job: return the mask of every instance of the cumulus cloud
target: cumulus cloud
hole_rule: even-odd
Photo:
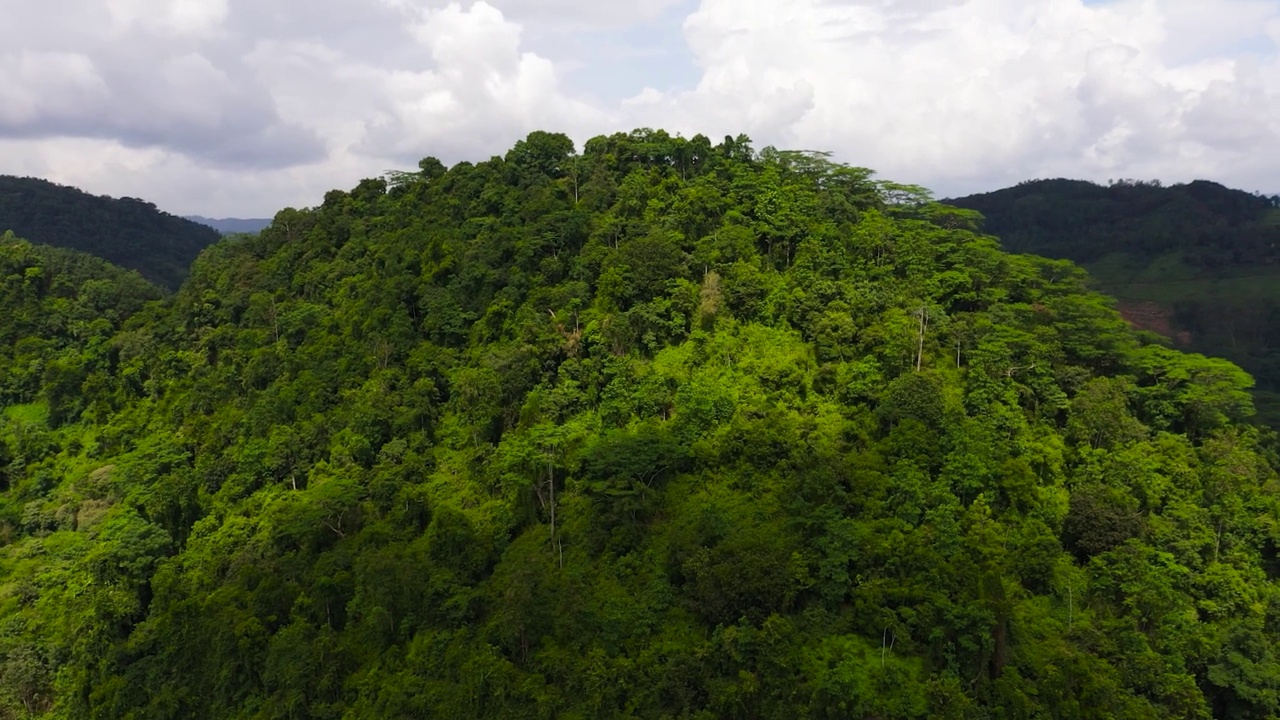
[[[148,30],[183,35],[202,35],[212,32],[225,20],[228,9],[226,0],[125,0],[106,0],[106,5],[111,15],[113,32],[119,33],[140,25]]]
[[[302,126],[283,122],[277,113],[270,89],[260,84],[218,37],[229,10],[224,0],[110,0],[106,4],[57,0],[48,15],[38,15],[38,3],[30,3],[10,21],[0,43],[0,137],[33,139],[99,138],[138,148],[161,148],[199,159],[210,165],[246,168],[285,166],[323,157],[324,145],[319,135]],[[69,18],[66,27],[52,20]]]
[[[580,142],[592,135],[646,126],[715,137],[746,132],[762,145],[832,150],[839,160],[875,168],[885,177],[924,184],[944,195],[985,190],[1032,177],[1211,179],[1272,193],[1280,189],[1280,6],[1268,0],[707,0],[55,0],[0,0],[0,172],[29,172],[106,193],[138,195],[180,212],[268,215],[280,206],[317,203],[323,192],[433,154],[449,162],[486,159],[536,128],[566,132]]]
[[[680,5],[683,0],[613,0],[607,3],[596,0],[492,0],[494,6],[516,22],[538,24],[573,30],[615,28],[653,21],[670,8]]]
[[[732,133],[736,125],[764,142],[835,150],[843,159],[877,168],[885,174],[957,191],[1048,175],[1185,179],[1206,174],[1238,183],[1280,183],[1280,98],[1274,37],[1280,6],[1254,0],[1124,0],[1089,6],[1077,0],[970,0],[832,1],[705,0],[685,24],[686,36],[703,74],[697,87],[684,93],[645,92],[628,101],[635,115],[653,122],[671,117],[686,131],[698,126]]]
[[[505,17],[499,9],[482,1],[465,7],[457,2],[437,7],[408,0],[384,0],[383,17],[388,31],[379,38],[386,52],[377,53],[324,40],[263,41],[247,56],[263,78],[277,89],[276,97],[285,116],[320,127],[341,152],[412,166],[424,155],[436,155],[448,161],[484,159],[502,151],[532,130],[544,128],[582,133],[609,125],[608,112],[575,98],[561,86],[558,70],[551,61],[522,47],[522,27]]]
[[[604,113],[562,93],[555,68],[549,60],[533,53],[520,51],[520,27],[508,21],[497,8],[480,1],[467,10],[453,4],[438,10],[423,9],[408,30],[431,59],[431,69],[387,74],[380,78],[383,120],[372,126],[360,149],[373,153],[404,157],[435,147],[448,148],[448,154],[463,152],[473,156],[509,144],[535,127],[574,130],[603,125]]]
[[[151,184],[153,191],[142,195],[183,211],[218,211],[201,203],[220,195],[260,213],[319,196],[328,187],[350,185],[363,176],[414,163],[428,153],[453,161],[482,158],[506,148],[534,128],[578,130],[609,125],[608,113],[564,92],[555,64],[525,47],[522,26],[485,2],[443,4],[418,0],[108,0],[52,0],[48,13],[26,3],[0,31],[0,51],[0,139],[12,148],[0,172],[31,172],[103,192]],[[663,0],[627,3],[604,14],[581,2],[512,0],[506,4],[519,12],[576,13],[601,27],[662,9]],[[254,192],[210,193],[206,183],[158,178],[182,171],[227,181]],[[108,177],[93,169],[130,153],[133,159]],[[105,159],[100,164],[69,162],[72,148]],[[150,167],[149,181],[121,177],[132,166]],[[182,197],[178,190],[203,185],[199,196]],[[73,19],[65,27],[53,24],[55,15]],[[248,212],[231,206],[223,212]]]

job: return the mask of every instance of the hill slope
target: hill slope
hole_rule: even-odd
[[[201,255],[180,293],[131,315],[106,342],[69,333],[67,342],[102,359],[79,385],[85,409],[78,415],[44,413],[40,400],[62,375],[50,374],[0,415],[6,483],[0,506],[0,706],[8,715],[60,718],[710,718],[1269,717],[1280,713],[1280,577],[1277,479],[1249,417],[1248,379],[1230,363],[1143,343],[1072,263],[1002,253],[965,212],[819,156],[642,132],[592,139],[579,155],[566,137],[536,132],[501,158],[447,169],[428,158],[419,173],[332,192],[312,211],[283,210],[260,236],[220,242]],[[0,275],[18,293],[28,272],[12,262]]]
[[[121,267],[136,270],[148,279],[167,288],[175,289],[186,275],[191,263],[201,250],[218,240],[219,234],[213,229],[157,210],[154,205],[134,198],[117,199],[95,196],[76,189],[33,178],[0,176],[0,232],[8,230],[32,242],[88,252]]]
[[[211,227],[223,234],[256,233],[270,225],[271,220],[264,218],[208,218],[201,216],[185,216],[187,220]]]
[[[0,407],[32,406],[56,423],[77,419],[88,408],[82,388],[94,375],[100,378],[110,369],[109,342],[125,320],[149,302],[161,298],[161,292],[135,272],[120,269],[95,256],[62,248],[34,245],[7,232],[0,235],[0,307]],[[0,450],[0,478],[4,475],[6,456]]]
[[[1097,280],[1100,289],[1124,301],[1123,307],[1136,321],[1169,336],[1186,348],[1228,358],[1255,376],[1267,420],[1280,428],[1280,198],[1253,195],[1206,181],[1163,187],[1155,183],[1122,182],[1106,187],[1082,181],[1048,180],[1024,183],[1009,189],[947,201],[982,213],[986,218],[984,230],[1000,236],[1006,249],[1072,260],[1085,266]]]

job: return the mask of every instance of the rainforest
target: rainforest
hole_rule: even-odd
[[[979,215],[821,154],[640,130],[592,139],[579,151],[565,135],[536,131],[499,158],[447,167],[437,159],[327,194],[314,209],[283,209],[260,235],[226,237],[203,251],[173,294],[97,258],[4,235],[0,247],[0,717],[177,719],[618,718],[1271,718],[1280,714],[1280,493],[1275,430],[1253,421],[1252,377],[1227,360],[1180,352],[1156,334],[1134,330],[1073,262],[1004,252]]]

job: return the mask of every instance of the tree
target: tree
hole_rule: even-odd
[[[328,193],[318,208],[282,211],[260,236],[228,239],[200,254],[183,289],[166,298],[132,273],[5,236],[0,249],[0,715],[48,717],[832,717],[1268,717],[1275,713],[1273,614],[1280,487],[1267,434],[1248,424],[1248,379],[1233,365],[1175,351],[1133,330],[1073,263],[1009,254],[973,230],[974,216],[816,152],[754,151],[745,136],[712,144],[646,128],[590,140],[579,157],[563,136],[535,132],[502,157],[447,168],[426,158],[416,172]],[[1232,214],[1231,196],[1198,186],[1186,191]],[[1115,190],[1153,199],[1166,189],[1128,183]]]
[[[515,145],[505,158],[506,162],[522,175],[522,182],[530,182],[540,175],[553,180],[563,178],[570,170],[569,158],[575,153],[573,142],[564,134],[535,131]]]

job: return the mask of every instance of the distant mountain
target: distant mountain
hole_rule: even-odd
[[[1165,187],[1156,182],[1120,181],[1107,186],[1079,180],[1054,179],[1025,182],[1003,190],[944,201],[958,206],[979,211],[986,217],[985,231],[1000,237],[1006,250],[1062,257],[1087,265],[1121,252],[1139,260],[1176,251],[1188,265],[1199,269],[1280,264],[1280,197],[1252,194],[1203,180]]]
[[[1231,359],[1256,377],[1260,409],[1269,421],[1280,426],[1280,197],[1252,194],[1203,180],[1165,187],[1156,182],[1122,181],[1106,186],[1084,181],[1059,179],[1025,182],[1011,188],[945,201],[984,214],[984,230],[999,237],[1007,250],[1073,260],[1089,269],[1100,289],[1120,299],[1122,313],[1136,325],[1159,332],[1184,348]]]
[[[95,195],[40,179],[0,176],[0,232],[8,230],[33,242],[87,252],[122,267],[135,270],[156,284],[175,289],[187,275],[191,263],[202,250],[220,238],[218,232],[206,226],[160,211],[151,203],[135,198],[113,198]]]
[[[195,215],[193,216],[185,216],[185,219],[211,227],[223,234],[255,234],[270,225],[272,219],[266,218],[222,218],[216,219]]]

